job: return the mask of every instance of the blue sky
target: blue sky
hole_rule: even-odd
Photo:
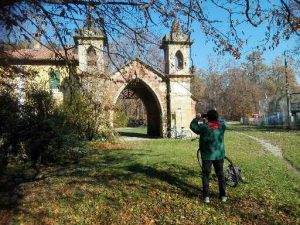
[[[191,56],[193,60],[195,66],[202,69],[208,69],[208,56],[217,54],[212,50],[215,46],[212,42],[207,40],[202,31],[197,23],[193,23],[191,27],[193,31],[191,38],[194,42],[191,49],[192,51]],[[254,27],[246,23],[238,26],[239,33],[244,39],[248,39],[248,42],[241,51],[241,59],[235,62],[238,64],[244,61],[246,56],[255,50],[255,46],[259,44],[263,39],[265,31],[265,27],[254,28]],[[299,39],[294,38],[287,41],[284,41],[277,46],[274,50],[266,50],[263,54],[264,60],[265,58],[265,63],[270,65],[275,58],[283,55],[284,50],[289,50],[294,48],[296,43]],[[217,18],[220,22],[215,24],[219,29],[225,32],[229,26],[226,20],[229,16],[222,10],[217,10],[209,5],[206,5],[206,9],[209,14],[213,19]],[[170,32],[170,30],[161,25],[160,19],[158,15],[154,15],[154,20],[157,21],[157,26],[153,25],[152,29],[160,39],[165,35]],[[219,56],[220,59],[224,58],[224,61],[229,59],[234,60],[234,59],[228,52],[223,56]],[[68,27],[73,34],[75,28],[74,24],[70,23]],[[298,74],[298,81],[300,84],[300,77]],[[70,38],[70,44],[74,41]],[[137,21],[130,22],[139,24]],[[168,21],[170,25],[173,21]],[[244,32],[243,36],[241,31]]]
[[[206,69],[208,62],[208,55],[212,54],[213,55],[217,55],[212,49],[216,46],[210,41],[206,42],[206,39],[201,32],[194,32],[192,35],[192,40],[195,42],[192,46],[192,55],[194,63],[198,67]],[[277,46],[274,50],[267,50],[263,52],[263,56],[265,60],[265,63],[270,65],[275,58],[279,56],[283,56],[284,51],[293,49],[296,45],[296,38],[284,41]],[[260,41],[255,37],[251,37],[248,44],[241,51],[241,59],[236,61],[240,62],[244,61],[247,55],[254,51],[256,48],[256,44]],[[230,59],[235,59],[229,53],[225,53],[224,57]],[[262,32],[253,32],[253,35],[262,36]]]
[[[208,67],[208,59],[209,55],[215,56],[218,54],[213,51],[214,45],[213,43],[209,41],[207,43],[206,39],[201,32],[196,32],[192,34],[192,40],[195,42],[192,46],[192,53],[191,57],[193,58],[194,65],[202,69],[206,70]],[[275,58],[279,56],[283,56],[284,51],[293,49],[296,45],[296,40],[298,39],[294,38],[287,41],[284,41],[277,46],[274,50],[267,50],[263,52],[264,61],[267,65],[271,65]],[[246,56],[252,52],[256,49],[256,45],[259,40],[255,37],[251,37],[249,41],[248,45],[244,47],[241,51],[241,59],[235,61],[238,63],[245,61]],[[223,56],[217,56],[226,60],[235,60],[235,58],[228,53]],[[298,70],[297,79],[298,84],[300,84],[300,75]],[[259,32],[253,32],[253,35],[259,36],[263,34]]]
[[[191,38],[194,42],[192,46],[192,52],[191,56],[193,59],[194,65],[200,68],[204,69],[208,69],[208,56],[211,55],[215,56],[218,54],[213,51],[215,45],[211,41],[207,41],[207,39],[199,28],[197,28],[197,25],[193,25],[194,32],[192,33]],[[255,28],[248,24],[246,24],[239,28],[244,31],[248,42],[241,50],[241,59],[237,60],[227,52],[224,55],[216,57],[224,58],[224,60],[233,60],[238,64],[244,62],[247,55],[248,55],[257,49],[256,46],[263,43],[262,42],[265,31],[265,27]],[[268,44],[266,45],[266,49],[263,53],[264,62],[269,66],[273,62],[276,57],[283,56],[285,50],[290,51],[294,49],[299,42],[300,38],[295,36],[286,41],[282,39],[279,45],[273,49],[268,49]],[[300,75],[298,70],[297,80],[300,85]]]

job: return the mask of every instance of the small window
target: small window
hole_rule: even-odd
[[[183,69],[183,56],[181,52],[182,51],[177,51],[175,55],[175,64],[177,69]]]
[[[53,91],[58,91],[60,83],[60,72],[57,70],[51,70],[49,74],[50,78],[50,89]]]
[[[95,49],[92,47],[90,47],[87,51],[87,65],[90,66],[96,66],[97,64],[97,55]]]

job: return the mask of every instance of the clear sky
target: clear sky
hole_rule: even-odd
[[[210,41],[207,42],[202,32],[198,30],[193,32],[191,37],[194,42],[192,49],[192,55],[196,64],[201,67],[206,67],[207,62],[207,55],[211,54],[215,54],[213,48],[216,46]],[[287,41],[284,40],[274,49],[264,51],[263,53],[266,63],[269,63],[278,56],[282,56],[285,50],[291,50],[295,47],[296,43],[296,39],[294,38]],[[242,50],[241,60],[244,60],[246,56],[252,52],[256,49],[256,45],[261,41],[259,37],[263,36],[264,31],[255,31],[253,28],[252,35],[250,30],[249,42]],[[226,53],[225,56],[230,58],[230,54]]]
[[[195,42],[192,46],[192,52],[191,56],[193,60],[194,65],[202,69],[208,69],[208,59],[209,55],[217,55],[213,49],[216,46],[211,41],[207,41],[201,32],[194,32],[192,35],[192,40]],[[296,44],[296,37],[287,41],[284,41],[278,45],[275,49],[270,50],[268,49],[265,51],[263,53],[264,62],[268,65],[272,65],[271,64],[277,56],[283,56],[285,50],[289,51],[295,48]],[[241,50],[241,59],[237,60],[228,53],[223,56],[217,56],[226,60],[235,60],[237,64],[242,63],[245,59],[247,55],[257,49],[255,47],[259,40],[255,36],[249,39],[249,44]],[[299,85],[300,83],[300,76],[299,72],[300,68],[299,66],[297,74],[297,79]],[[254,35],[262,36],[262,33],[253,32],[253,36]]]
[[[192,46],[192,57],[195,65],[201,68],[206,69],[208,65],[208,55],[216,55],[213,49],[216,46],[211,41],[207,41],[201,32],[194,32],[192,35],[192,40],[195,42]],[[270,50],[268,49],[263,52],[263,56],[265,63],[270,65],[275,58],[279,56],[283,56],[284,50],[292,50],[296,45],[296,39],[294,38],[288,41],[284,41],[278,45],[275,49]],[[241,51],[241,59],[236,62],[241,62],[245,60],[246,56],[255,50],[256,50],[256,45],[259,41],[256,37],[252,37],[249,42]],[[225,53],[224,57],[227,59],[231,59],[234,60],[234,57],[229,54],[230,53]],[[253,35],[261,36],[261,33],[253,32]]]
[[[191,49],[192,51],[191,56],[193,60],[194,65],[202,69],[208,69],[208,55],[218,55],[213,50],[215,46],[211,41],[207,41],[207,39],[199,28],[193,27],[194,31],[191,36],[191,38],[194,42]],[[263,36],[265,31],[264,28],[256,28],[249,26],[245,26],[245,30],[247,31],[247,37],[248,41],[247,45],[245,45],[241,51],[241,59],[237,60],[232,56],[228,53],[225,53],[224,56],[217,56],[226,60],[233,60],[238,64],[243,62],[249,54],[256,50],[256,46],[262,43]],[[273,62],[276,57],[284,55],[284,51],[290,51],[295,48],[297,43],[300,39],[300,37],[294,37],[288,40],[281,40],[281,42],[276,48],[272,49],[268,49],[268,46],[263,53],[264,62],[269,66]],[[300,83],[300,70],[297,73],[297,79],[299,85]]]

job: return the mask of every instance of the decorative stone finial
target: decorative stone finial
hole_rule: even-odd
[[[94,19],[92,15],[89,13],[85,21],[83,28],[79,29],[76,30],[76,35],[74,36],[75,42],[76,44],[77,42],[77,40],[82,38],[85,37],[100,39],[106,39],[104,31],[100,28],[97,27]],[[100,26],[103,26],[104,21],[103,20],[101,17],[99,20]]]
[[[94,20],[91,14],[88,14],[87,17],[85,26],[87,29],[91,29],[94,25]]]
[[[41,39],[43,30],[41,26],[38,26],[38,30],[37,31],[34,35],[34,41],[33,48],[36,49],[40,49],[42,45],[41,44]]]
[[[174,33],[178,33],[180,29],[180,25],[178,19],[177,18],[173,21],[172,26],[172,32]]]

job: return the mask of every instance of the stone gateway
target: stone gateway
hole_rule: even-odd
[[[95,96],[101,101],[104,89],[108,94],[111,107],[108,110],[112,127],[113,125],[114,106],[123,90],[128,89],[141,99],[145,107],[147,115],[147,134],[150,136],[156,136],[163,137],[163,134],[168,130],[175,127],[179,129],[183,128],[188,129],[189,125],[195,114],[195,102],[192,98],[190,90],[190,84],[192,76],[190,68],[190,47],[193,43],[189,40],[189,36],[181,32],[178,21],[174,21],[172,27],[171,32],[162,39],[160,48],[164,51],[164,70],[163,72],[156,69],[137,58],[127,64],[112,74],[108,74],[109,79],[103,76],[97,76],[97,83],[92,80],[96,77],[90,74],[104,74],[107,72],[104,54],[104,49],[107,44],[107,40],[103,32],[95,27],[92,21],[88,19],[85,25],[82,29],[77,30],[74,37],[75,47],[72,52],[68,52],[68,60],[74,64],[81,78],[82,86],[89,86],[92,84],[96,86]],[[33,49],[21,49],[16,52],[12,51],[8,53],[5,57],[1,56],[0,61],[2,67],[7,64],[33,68],[39,72],[40,79],[48,82],[47,87],[57,99],[62,99],[66,93],[61,89],[67,76],[68,72],[64,67],[64,59],[58,60],[54,53],[38,44],[40,36],[35,34],[36,42]]]

